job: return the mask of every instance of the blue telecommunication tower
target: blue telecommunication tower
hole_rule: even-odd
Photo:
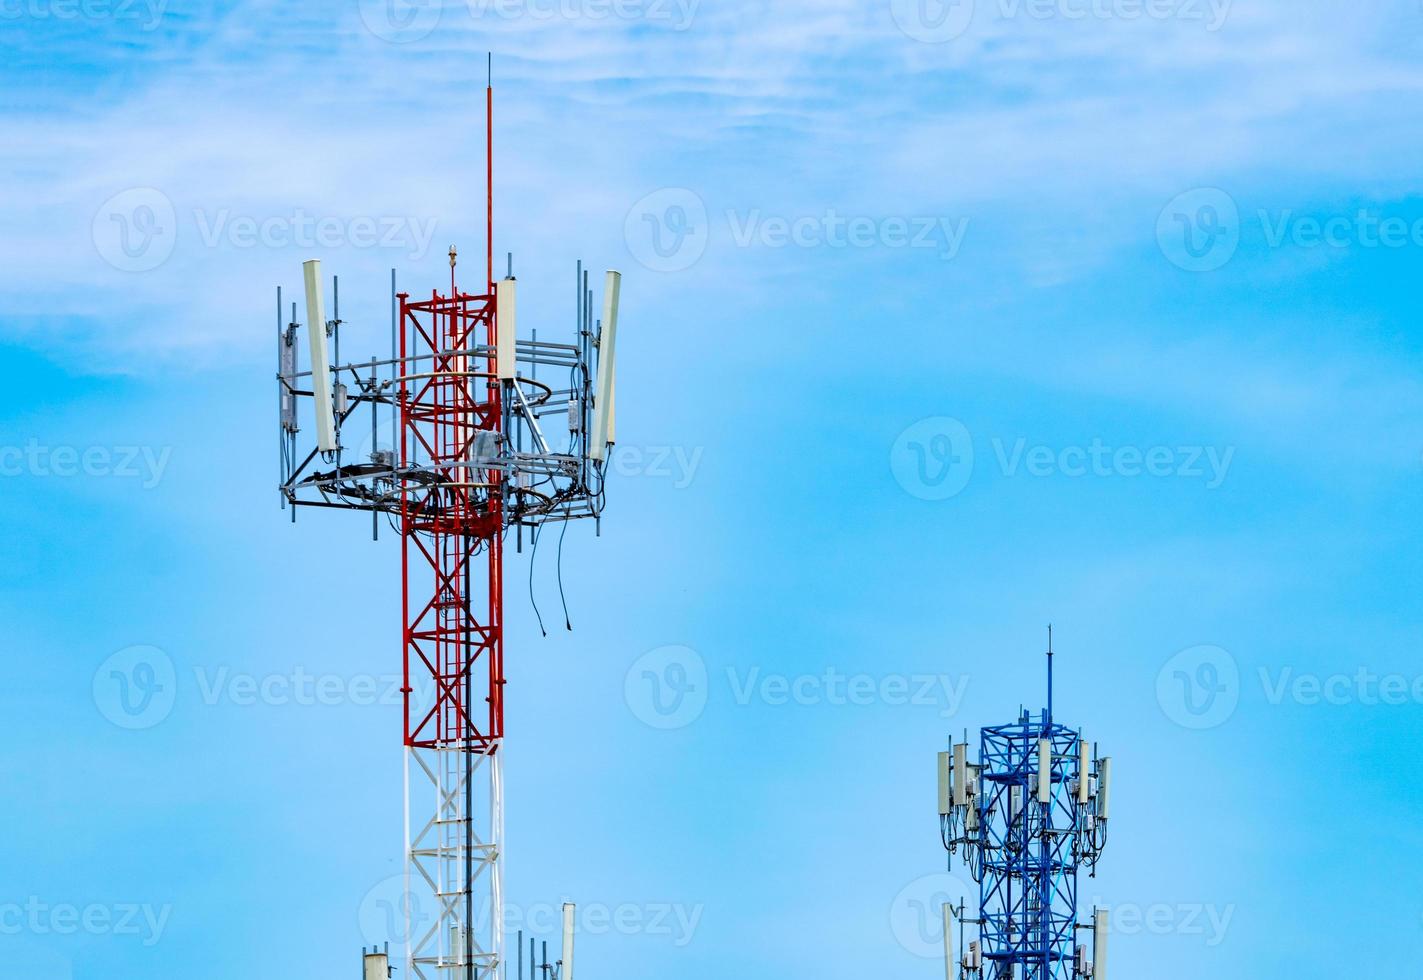
[[[1106,980],[1107,912],[1094,909],[1091,924],[1078,923],[1078,872],[1093,872],[1106,842],[1109,812],[1111,759],[1099,756],[1080,731],[1058,723],[1052,713],[1052,627],[1048,627],[1048,708],[1035,715],[1024,710],[1015,722],[981,729],[978,763],[969,762],[967,740],[938,755],[941,838],[951,857],[963,850],[963,863],[979,887],[979,916],[966,919],[964,907],[943,906],[947,980]],[[1078,931],[1092,932],[1091,952],[1076,939]],[[978,938],[964,946],[966,926],[976,926]]]

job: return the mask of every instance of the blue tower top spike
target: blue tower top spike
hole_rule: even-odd
[[[1048,681],[1047,710],[1046,726],[1049,731],[1053,723],[1053,661],[1052,624],[1048,623],[1048,647],[1047,651]]]

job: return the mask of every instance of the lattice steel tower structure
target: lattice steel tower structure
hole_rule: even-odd
[[[508,536],[520,547],[551,523],[600,518],[604,504],[604,474],[614,438],[614,360],[621,276],[607,272],[601,319],[594,318],[594,293],[580,263],[575,284],[576,325],[571,342],[557,343],[518,335],[512,257],[507,278],[494,280],[493,163],[493,83],[486,89],[488,206],[485,266],[473,291],[460,288],[456,250],[451,246],[449,290],[418,299],[391,286],[391,356],[342,364],[338,283],[332,281],[333,319],[327,320],[319,261],[304,264],[308,369],[300,370],[296,303],[288,320],[277,290],[282,506],[336,508],[371,512],[373,535],[387,522],[402,539],[401,561],[406,831],[406,978],[484,980],[504,977],[502,746],[505,734],[504,553]],[[571,916],[558,978],[572,979]],[[412,933],[412,909],[434,910],[432,925]],[[309,448],[297,440],[308,421],[316,432]]]
[[[1106,980],[1107,913],[1094,909],[1091,924],[1078,923],[1078,872],[1093,872],[1106,842],[1110,800],[1111,758],[1099,757],[1082,732],[1057,722],[1053,714],[1052,641],[1049,627],[1047,709],[1035,715],[1023,710],[1015,722],[981,729],[978,762],[969,761],[967,740],[938,755],[940,837],[951,858],[962,850],[964,865],[979,888],[977,917],[965,917],[965,907],[943,907],[947,980]],[[1079,930],[1092,932],[1092,959],[1077,937]],[[976,927],[978,938],[965,944],[967,926]]]

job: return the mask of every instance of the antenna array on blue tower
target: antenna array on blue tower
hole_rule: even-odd
[[[1106,912],[1094,909],[1090,925],[1078,922],[1078,872],[1093,872],[1106,843],[1110,798],[1110,758],[1099,757],[1080,731],[1055,722],[1052,713],[1052,655],[1049,632],[1048,708],[1036,715],[1024,710],[1015,722],[981,729],[978,762],[970,762],[967,741],[939,755],[939,802],[942,841],[951,856],[963,851],[963,862],[979,888],[979,910],[976,918],[965,917],[966,907],[944,906],[947,980],[1106,980]],[[1077,942],[1078,931],[1092,932],[1090,961],[1087,945]],[[963,945],[968,926],[976,927],[978,938]]]

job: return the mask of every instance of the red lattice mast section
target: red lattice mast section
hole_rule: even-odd
[[[496,327],[493,288],[481,296],[458,292],[454,279],[452,250],[451,291],[417,303],[400,293],[400,358],[428,357],[429,370],[414,370],[400,379],[400,462],[403,469],[424,463],[430,467],[431,485],[422,489],[408,488],[402,499],[405,745],[417,748],[460,748],[492,754],[503,734],[502,538],[501,471],[473,469],[474,443],[480,432],[501,433],[501,397],[493,357],[469,354],[478,347],[493,351]],[[419,697],[414,684],[429,681],[431,697]]]

